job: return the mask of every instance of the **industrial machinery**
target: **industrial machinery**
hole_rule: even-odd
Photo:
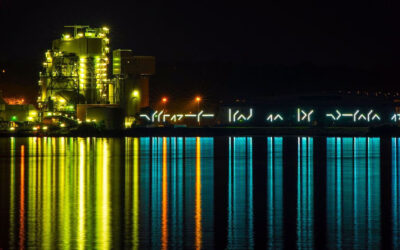
[[[101,119],[107,124],[114,124],[112,127],[116,127],[115,122],[107,122],[107,119],[111,120],[117,117],[122,117],[120,124],[124,125],[123,118],[126,126],[130,127],[137,118],[140,109],[149,106],[149,77],[155,73],[155,58],[151,56],[135,56],[131,50],[118,49],[113,52],[113,77],[109,78],[108,71],[109,60],[108,55],[110,51],[109,47],[108,28],[92,28],[88,26],[74,25],[75,26],[64,26],[72,32],[64,33],[61,38],[52,41],[52,48],[45,53],[45,59],[39,80],[40,92],[38,98],[38,104],[42,119],[47,116],[60,115],[83,121],[91,121]],[[100,117],[98,113],[105,113]],[[120,116],[113,115],[117,112]]]
[[[107,68],[109,61],[108,55],[110,50],[108,46],[109,42],[107,35],[109,31],[108,27],[98,28],[91,28],[87,26],[74,25],[76,26],[64,26],[73,30],[72,34],[68,33],[63,34],[61,38],[53,41],[52,48],[45,53],[45,60],[43,64],[43,69],[40,73],[40,81],[39,79],[40,93],[38,99],[38,105],[41,111],[48,113],[56,112],[64,114],[75,114],[77,104],[84,104],[88,103],[93,104],[100,103],[105,104],[110,103],[110,97],[109,92],[113,88],[109,86],[111,82],[108,77]]]

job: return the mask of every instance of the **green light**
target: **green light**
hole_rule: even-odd
[[[12,116],[11,119],[11,121],[17,121],[17,116]]]

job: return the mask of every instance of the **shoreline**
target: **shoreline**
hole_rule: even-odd
[[[151,128],[138,127],[124,130],[98,130],[94,129],[82,130],[74,130],[70,131],[66,130],[48,131],[17,131],[13,132],[9,131],[0,132],[0,137],[31,137],[33,136],[42,137],[127,137],[171,136],[174,137],[213,136],[328,136],[350,137],[359,136],[363,137],[368,136],[380,137],[393,136],[400,136],[400,128],[396,127],[379,127],[375,128],[363,127],[330,127],[326,128],[310,127],[223,127],[208,127],[198,128],[194,127],[182,128],[163,127]]]

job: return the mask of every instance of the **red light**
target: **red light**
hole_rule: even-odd
[[[163,99],[162,97],[162,102],[165,103],[169,100],[165,97]]]
[[[201,101],[201,97],[196,97],[196,101],[199,102]]]

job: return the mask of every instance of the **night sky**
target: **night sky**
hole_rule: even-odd
[[[7,70],[0,76],[0,88],[5,96],[18,95],[34,99],[37,92],[38,73],[45,50],[50,48],[52,40],[60,37],[64,25],[78,24],[96,26],[108,25],[111,30],[111,49],[122,48],[132,49],[137,55],[154,55],[157,60],[157,75],[151,80],[151,95],[154,100],[165,94],[176,99],[189,98],[199,93],[210,99],[248,98],[300,92],[334,90],[400,90],[398,69],[400,65],[398,49],[400,43],[399,28],[399,1],[344,1],[242,1],[238,3],[217,1],[109,1],[105,2],[97,1],[54,1],[50,2],[38,1],[27,3],[22,1],[0,0],[1,39],[0,44],[0,67]]]

